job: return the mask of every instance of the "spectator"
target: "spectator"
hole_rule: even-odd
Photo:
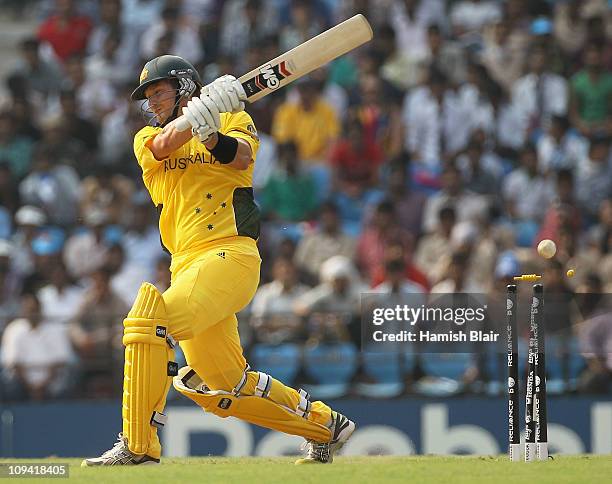
[[[155,47],[159,39],[166,34],[171,33],[173,37],[173,42],[169,52],[187,59],[196,64],[201,60],[204,54],[201,47],[201,43],[197,32],[188,24],[181,24],[179,8],[168,6],[162,10],[160,20],[152,24],[143,34],[140,41],[140,54],[142,58],[149,59],[155,57]]]
[[[525,59],[529,43],[529,38],[525,31],[518,26],[512,26],[510,18],[504,17],[484,29],[483,38],[483,48],[479,55],[481,62],[485,66],[491,77],[507,91],[511,91],[514,84],[522,76]]]
[[[8,213],[13,214],[17,210],[19,203],[19,195],[17,187],[9,165],[6,161],[0,161],[0,207],[3,207]]]
[[[433,170],[438,170],[447,154],[462,148],[463,143],[467,140],[466,134],[470,126],[465,122],[466,114],[459,99],[450,88],[447,78],[433,67],[428,73],[425,83],[407,94],[404,101],[403,118],[407,132],[405,148],[411,153],[411,159]]]
[[[37,101],[45,101],[59,90],[62,74],[60,67],[53,61],[42,57],[40,53],[40,41],[32,37],[28,37],[21,41],[19,46],[21,58],[18,62],[12,74],[14,76],[18,76],[26,81],[27,87],[40,97]]]
[[[92,29],[92,22],[88,17],[80,15],[76,12],[74,0],[57,0],[55,5],[56,9],[54,13],[41,24],[38,30],[38,39],[50,44],[56,56],[63,62],[75,54],[83,54],[86,48],[88,39]]]
[[[320,272],[320,268],[325,261],[333,256],[340,255],[352,259],[355,252],[355,242],[353,238],[343,233],[340,220],[337,206],[332,202],[326,202],[319,208],[319,225],[316,231],[311,233],[307,233],[299,242],[295,256],[295,261],[298,266],[304,269],[311,275],[316,277]]]
[[[395,0],[388,11],[389,21],[394,30],[398,49],[405,55],[412,58],[417,61],[423,60],[427,52],[427,27],[434,24],[445,25],[447,21],[445,10],[444,2],[437,0]]]
[[[384,294],[394,294],[398,295],[407,294],[421,294],[424,292],[422,286],[411,281],[405,277],[405,273],[404,262],[399,259],[392,259],[385,263],[385,280],[374,287],[372,292]]]
[[[62,87],[66,89],[70,89],[74,90],[77,106],[77,112],[85,118],[97,123],[107,114],[114,110],[116,94],[113,87],[110,82],[103,78],[87,77],[85,67],[85,57],[78,55],[74,55],[65,60],[65,68],[67,79]]]
[[[28,172],[31,164],[34,145],[31,139],[21,136],[16,136],[14,123],[12,114],[7,111],[2,111],[0,114],[0,158],[8,164],[11,174],[14,179],[19,180]]]
[[[95,154],[98,148],[98,136],[99,126],[90,120],[82,116],[78,109],[76,95],[75,91],[71,89],[63,89],[60,93],[60,119],[67,136],[82,143],[85,151],[91,154]],[[77,164],[77,170],[80,166],[83,172],[82,162]]]
[[[601,203],[612,195],[612,166],[610,160],[610,140],[606,137],[598,137],[591,140],[588,152],[588,157],[583,158],[580,162],[577,169],[577,197],[590,222],[594,221],[597,216]]]
[[[94,28],[89,38],[87,48],[87,52],[89,56],[94,56],[103,51],[106,42],[109,37],[116,37],[119,41],[119,45],[116,51],[116,65],[121,66],[121,72],[130,71],[135,71],[138,59],[138,42],[139,32],[132,25],[122,22],[121,16],[122,10],[122,4],[127,4],[128,2],[120,0],[103,0],[99,2],[99,22]],[[105,75],[113,75],[113,73],[106,72]],[[151,6],[154,2],[148,1]]]
[[[30,293],[35,294],[43,287],[49,283],[58,258],[61,257],[61,252],[64,244],[65,236],[64,231],[56,227],[47,227],[38,229],[36,234],[31,243],[31,248],[34,255],[34,263],[32,272],[27,273],[23,281],[22,289],[22,293]]]
[[[320,277],[322,283],[308,291],[296,301],[295,310],[297,314],[308,317],[307,330],[310,336],[316,339],[330,334],[334,340],[347,340],[352,336],[353,340],[359,340],[359,329],[357,321],[361,294],[365,289],[354,266],[349,259],[343,256],[335,256],[322,263]]]
[[[413,236],[397,223],[396,213],[394,205],[389,200],[384,200],[378,204],[374,215],[370,224],[362,233],[358,241],[357,250],[357,262],[362,274],[370,281],[374,278],[379,268],[384,265],[385,248],[390,241],[397,242],[401,245],[407,248],[412,247],[413,241]]]
[[[551,123],[548,132],[539,139],[537,144],[538,158],[538,168],[541,173],[545,174],[562,169],[573,169],[577,166],[579,161],[583,160],[586,156],[588,145],[585,139],[578,135],[572,128],[568,117],[564,116],[552,116]]]
[[[12,245],[7,241],[0,239],[0,333],[9,321],[18,314],[18,300],[19,280],[17,276],[13,271],[11,267],[11,258],[14,250]]]
[[[444,206],[451,206],[455,209],[458,222],[467,221],[477,221],[485,216],[488,206],[484,198],[464,188],[460,171],[456,166],[448,164],[444,169],[441,176],[442,187],[441,191],[428,198],[424,211],[423,218],[423,232],[428,233],[433,232],[436,227],[440,209]]]
[[[36,152],[41,151],[47,152],[53,159],[54,163],[58,165],[66,165],[73,169],[78,173],[82,173],[91,167],[92,159],[91,152],[88,152],[85,144],[81,141],[70,136],[68,129],[71,127],[68,124],[64,125],[60,111],[44,119],[41,124],[42,132],[42,140],[35,146]]]
[[[403,161],[403,157],[399,157],[391,161],[388,172],[387,185],[387,195],[395,207],[398,223],[416,238],[421,236],[423,211],[426,201],[424,194],[411,188],[410,184],[407,164]]]
[[[70,275],[77,279],[91,275],[94,271],[99,269],[105,262],[110,244],[105,238],[105,229],[108,224],[108,218],[104,211],[92,210],[84,215],[84,221],[89,229],[73,234],[67,241],[63,253],[63,258]]]
[[[419,241],[416,252],[415,261],[417,267],[427,275],[430,285],[440,279],[440,273],[438,266],[441,260],[446,260],[450,255],[452,250],[451,245],[451,234],[456,222],[456,210],[451,206],[444,206],[439,209],[437,217],[437,222],[434,231],[423,236]]]
[[[346,135],[342,137],[333,147],[330,154],[330,163],[333,169],[333,185],[339,190],[351,193],[369,188],[377,184],[378,178],[378,169],[383,160],[383,156],[379,146],[371,136],[366,136],[363,125],[356,113],[352,113],[348,118],[345,130]],[[353,184],[358,186],[353,188]]]
[[[538,173],[537,164],[537,154],[533,145],[528,145],[523,150],[520,157],[521,163],[520,167],[512,171],[503,182],[502,191],[508,216],[515,225],[519,245],[530,246],[537,232],[540,223],[549,205],[553,201],[554,193],[550,182]]]
[[[134,76],[134,65],[127,62],[120,48],[124,47],[121,30],[111,30],[106,35],[101,49],[91,54],[85,58],[85,69],[87,78],[91,80],[96,79],[104,80],[114,86],[118,86],[130,81]]]
[[[25,398],[40,400],[51,398],[60,398],[66,396],[70,390],[74,380],[70,367],[73,361],[73,355],[65,326],[44,320],[41,316],[39,300],[32,294],[25,294],[21,300],[21,317],[11,322],[7,327],[2,338],[1,348],[5,397],[9,400],[18,400]]]
[[[121,8],[122,6],[121,17],[122,23],[135,31],[140,36],[143,32],[157,21],[165,4],[165,0],[121,0]]]
[[[36,162],[30,174],[20,183],[19,188],[22,202],[42,207],[51,221],[57,224],[66,226],[74,223],[77,214],[76,210],[79,193],[79,179],[77,173],[69,166],[57,163],[49,147],[44,145],[39,145],[35,156]]]
[[[611,117],[612,75],[606,68],[603,61],[603,45],[592,43],[585,47],[583,55],[584,68],[574,75],[571,80],[571,97],[570,118],[574,126],[585,136],[589,137],[595,135],[611,135],[610,121]]]
[[[499,192],[500,182],[503,172],[503,166],[501,160],[491,151],[486,152],[483,138],[485,134],[481,132],[483,136],[473,135],[463,154],[458,156],[456,160],[456,165],[461,169],[466,189],[477,194],[487,196],[491,199],[495,198]]]
[[[450,18],[453,30],[456,36],[460,36],[464,34],[476,31],[477,32],[481,31],[487,25],[492,24],[499,20],[502,14],[500,5],[497,1],[467,0],[461,0],[453,4],[450,14]]]
[[[295,144],[289,142],[278,146],[278,162],[282,171],[271,176],[262,193],[261,200],[261,206],[264,213],[268,215],[274,220],[289,222],[296,222],[307,220],[312,214],[318,203],[316,194],[317,188],[311,175],[301,169],[301,160]]]
[[[284,102],[276,112],[273,120],[272,133],[278,143],[285,143],[290,141],[296,144],[299,157],[308,165],[325,160],[328,150],[333,142],[337,139],[339,132],[338,120],[332,107],[321,98],[320,87],[311,79],[303,78],[298,81],[299,101],[295,103]]]
[[[257,44],[276,30],[278,25],[278,10],[272,6],[270,0],[232,0],[225,2],[220,31],[220,47],[223,54],[235,57],[239,56],[248,50],[250,46]],[[261,63],[255,63],[252,67]]]
[[[467,80],[467,65],[465,53],[461,48],[459,44],[451,39],[445,39],[441,28],[438,24],[428,25],[427,32],[428,48],[423,62],[429,69],[434,68],[438,70],[444,74],[453,86],[458,86]]]
[[[441,281],[432,287],[431,292],[435,294],[466,293],[477,294],[483,292],[483,288],[472,281],[468,277],[468,271],[469,255],[463,252],[455,252],[450,259],[444,275]]]
[[[70,338],[80,357],[84,381],[91,383],[83,390],[93,387],[92,392],[107,392],[111,385],[115,369],[114,358],[118,357],[122,350],[121,339],[122,331],[121,322],[127,313],[128,308],[124,301],[112,289],[110,285],[111,272],[104,268],[100,268],[91,273],[91,285],[86,291],[76,314],[69,327]]]
[[[42,318],[46,321],[63,325],[67,325],[75,315],[80,305],[83,294],[83,288],[75,284],[70,278],[65,266],[61,261],[56,261],[55,267],[51,270],[49,283],[38,291],[37,296],[40,302]]]
[[[575,182],[573,172],[568,169],[561,169],[556,174],[556,190],[555,199],[546,211],[541,228],[534,242],[546,239],[550,239],[558,242],[562,228],[567,227],[576,232],[580,232],[582,224],[582,213],[579,208],[576,200],[575,191]]]
[[[318,34],[323,30],[319,10],[312,8],[312,2],[304,0],[292,0],[290,3],[289,22],[281,25],[280,36],[279,38],[281,51],[284,52],[299,45]]]
[[[553,115],[563,116],[567,113],[568,105],[568,88],[566,80],[562,77],[550,71],[548,60],[548,53],[545,47],[540,45],[534,45],[531,50],[529,57],[529,70],[524,76],[517,80],[512,89],[512,99],[522,120],[522,130],[528,140],[536,131],[547,128]]]
[[[24,205],[16,212],[15,217],[16,229],[12,239],[13,250],[12,251],[12,264],[16,272],[22,276],[30,274],[34,271],[34,255],[32,249],[32,243],[34,239],[46,222],[47,218],[43,211],[37,207],[28,205]]]
[[[402,91],[411,88],[420,82],[418,65],[412,57],[407,56],[403,49],[398,48],[394,29],[389,24],[384,24],[377,29],[373,41],[375,46],[374,49],[382,56],[383,60],[380,70],[381,78],[390,83],[397,89]]]
[[[308,291],[309,287],[298,282],[296,267],[290,259],[284,258],[278,258],[274,261],[273,274],[273,281],[259,287],[251,305],[251,325],[258,341],[275,344],[291,341],[299,341],[303,335],[302,321],[294,312],[294,306],[297,300]]]

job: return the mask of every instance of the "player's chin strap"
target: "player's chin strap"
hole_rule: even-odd
[[[183,98],[188,99],[194,94],[197,89],[197,85],[190,75],[192,75],[191,68],[186,71],[180,71],[172,70],[169,74],[176,77],[178,81],[178,86],[175,99],[175,103],[171,114],[161,126],[163,127],[179,116],[180,103]]]

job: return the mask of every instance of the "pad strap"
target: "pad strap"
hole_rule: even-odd
[[[235,396],[239,396],[242,389],[246,383],[247,381],[248,376],[247,372],[250,371],[250,366],[247,364],[243,372],[241,379],[237,385],[232,389],[231,393],[235,395]]]
[[[267,374],[262,372],[258,372],[259,378],[256,386],[254,392],[254,396],[265,398],[269,397],[270,388],[271,390],[272,378]]]
[[[310,396],[307,392],[300,388],[298,392],[300,397],[300,400],[296,409],[295,412],[297,415],[307,419],[310,413],[311,407],[312,405],[310,401]]]
[[[150,424],[155,427],[160,428],[164,427],[167,422],[168,418],[166,415],[160,412],[154,411],[152,415],[150,420]]]

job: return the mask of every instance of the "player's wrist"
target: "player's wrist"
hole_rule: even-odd
[[[214,149],[218,143],[219,139],[218,132],[213,132],[209,137],[204,143],[204,144],[209,151]]]

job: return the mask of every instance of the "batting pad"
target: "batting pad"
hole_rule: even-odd
[[[331,438],[331,430],[325,426],[302,417],[291,410],[266,397],[258,396],[236,395],[227,391],[217,390],[210,390],[192,368],[187,366],[180,369],[178,375],[174,377],[173,382],[175,389],[194,401],[206,411],[223,418],[232,416],[256,425],[286,433],[303,437],[318,442],[329,442]],[[279,383],[272,379],[272,385]]]
[[[137,454],[145,454],[158,458],[161,452],[161,448],[157,434],[157,427],[163,426],[165,422],[163,411],[172,376],[176,375],[177,371],[176,363],[172,362],[174,351],[167,330],[168,324],[164,302],[160,293],[152,284],[144,283],[140,288],[133,306],[124,322],[124,330],[123,343],[125,347],[125,358],[122,414],[123,420],[123,435],[127,438],[130,451]]]

